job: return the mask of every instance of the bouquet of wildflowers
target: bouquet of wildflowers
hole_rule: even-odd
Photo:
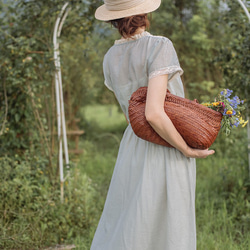
[[[221,91],[217,98],[216,98],[214,102],[210,103],[202,103],[203,105],[216,111],[221,113],[223,115],[222,117],[221,128],[224,132],[225,130],[226,135],[229,135],[233,127],[237,127],[240,125],[243,127],[249,122],[244,120],[243,119],[240,112],[246,108],[242,105],[245,102],[242,100],[240,100],[238,96],[234,96],[233,98],[230,98],[233,91],[228,89],[223,89],[225,90]]]

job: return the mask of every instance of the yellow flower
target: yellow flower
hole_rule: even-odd
[[[243,122],[245,123],[241,126],[244,127],[245,127],[248,122],[248,120]]]
[[[219,104],[219,102],[215,102],[211,104],[213,104],[213,106],[218,106]]]
[[[238,117],[239,119],[240,124],[243,124],[245,121],[241,118],[243,117]]]
[[[231,115],[233,112],[230,110],[229,109],[226,113],[227,115]]]
[[[210,106],[212,104],[208,103],[202,103],[202,105],[206,106]]]
[[[241,118],[243,117],[239,117],[240,126],[241,124],[243,128],[244,127],[245,127],[248,122],[248,120],[246,121]]]

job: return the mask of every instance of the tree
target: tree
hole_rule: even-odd
[[[232,89],[239,95],[245,97],[249,106],[250,90],[250,26],[249,21],[246,16],[244,12],[237,2],[233,1],[228,1],[228,11],[224,11],[222,20],[227,29],[231,36],[227,43],[221,48],[217,58],[216,59],[222,67],[226,86]]]
[[[24,152],[28,150],[32,154],[39,155],[50,162],[49,166],[52,168],[52,164],[54,153],[54,139],[55,121],[54,86],[54,71],[52,33],[54,24],[64,1],[58,0],[42,0],[36,1],[18,0],[16,1],[1,2],[0,6],[1,12],[0,21],[1,25],[0,32],[0,79],[1,83],[0,88],[0,127],[1,135],[0,156],[7,155],[12,156],[16,154],[21,158],[25,155]],[[81,30],[83,39],[93,29],[94,11],[98,2],[94,1],[83,1],[69,1],[72,8],[71,13],[65,24],[65,27],[62,33],[62,39],[65,37],[74,37]]]

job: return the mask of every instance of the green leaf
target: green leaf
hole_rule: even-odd
[[[14,117],[15,117],[15,121],[18,122],[19,122],[20,118],[20,116],[17,112]]]

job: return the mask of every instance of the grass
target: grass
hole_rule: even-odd
[[[249,203],[250,193],[250,188],[247,169],[247,151],[245,145],[245,130],[240,130],[227,139],[221,135],[213,146],[216,151],[216,155],[205,159],[197,159],[197,166],[196,210],[197,221],[197,249],[202,250],[248,250],[250,245],[250,207]],[[126,123],[123,115],[116,106],[103,106],[100,105],[87,107],[82,111],[86,117],[85,123],[88,127],[85,140],[80,143],[85,151],[80,160],[77,166],[82,174],[87,174],[92,180],[99,195],[96,203],[99,213],[93,218],[93,222],[91,227],[86,234],[75,239],[74,244],[78,247],[75,249],[89,249],[103,206],[116,159],[119,143],[122,133],[126,126]]]
[[[99,104],[101,105],[94,105],[84,107],[81,111],[82,115],[86,118],[87,122],[92,125],[94,124],[99,127],[102,131],[109,132],[113,131],[113,130],[117,131],[117,129],[121,126],[125,127],[126,123],[125,117],[119,107],[115,105],[103,105]]]

